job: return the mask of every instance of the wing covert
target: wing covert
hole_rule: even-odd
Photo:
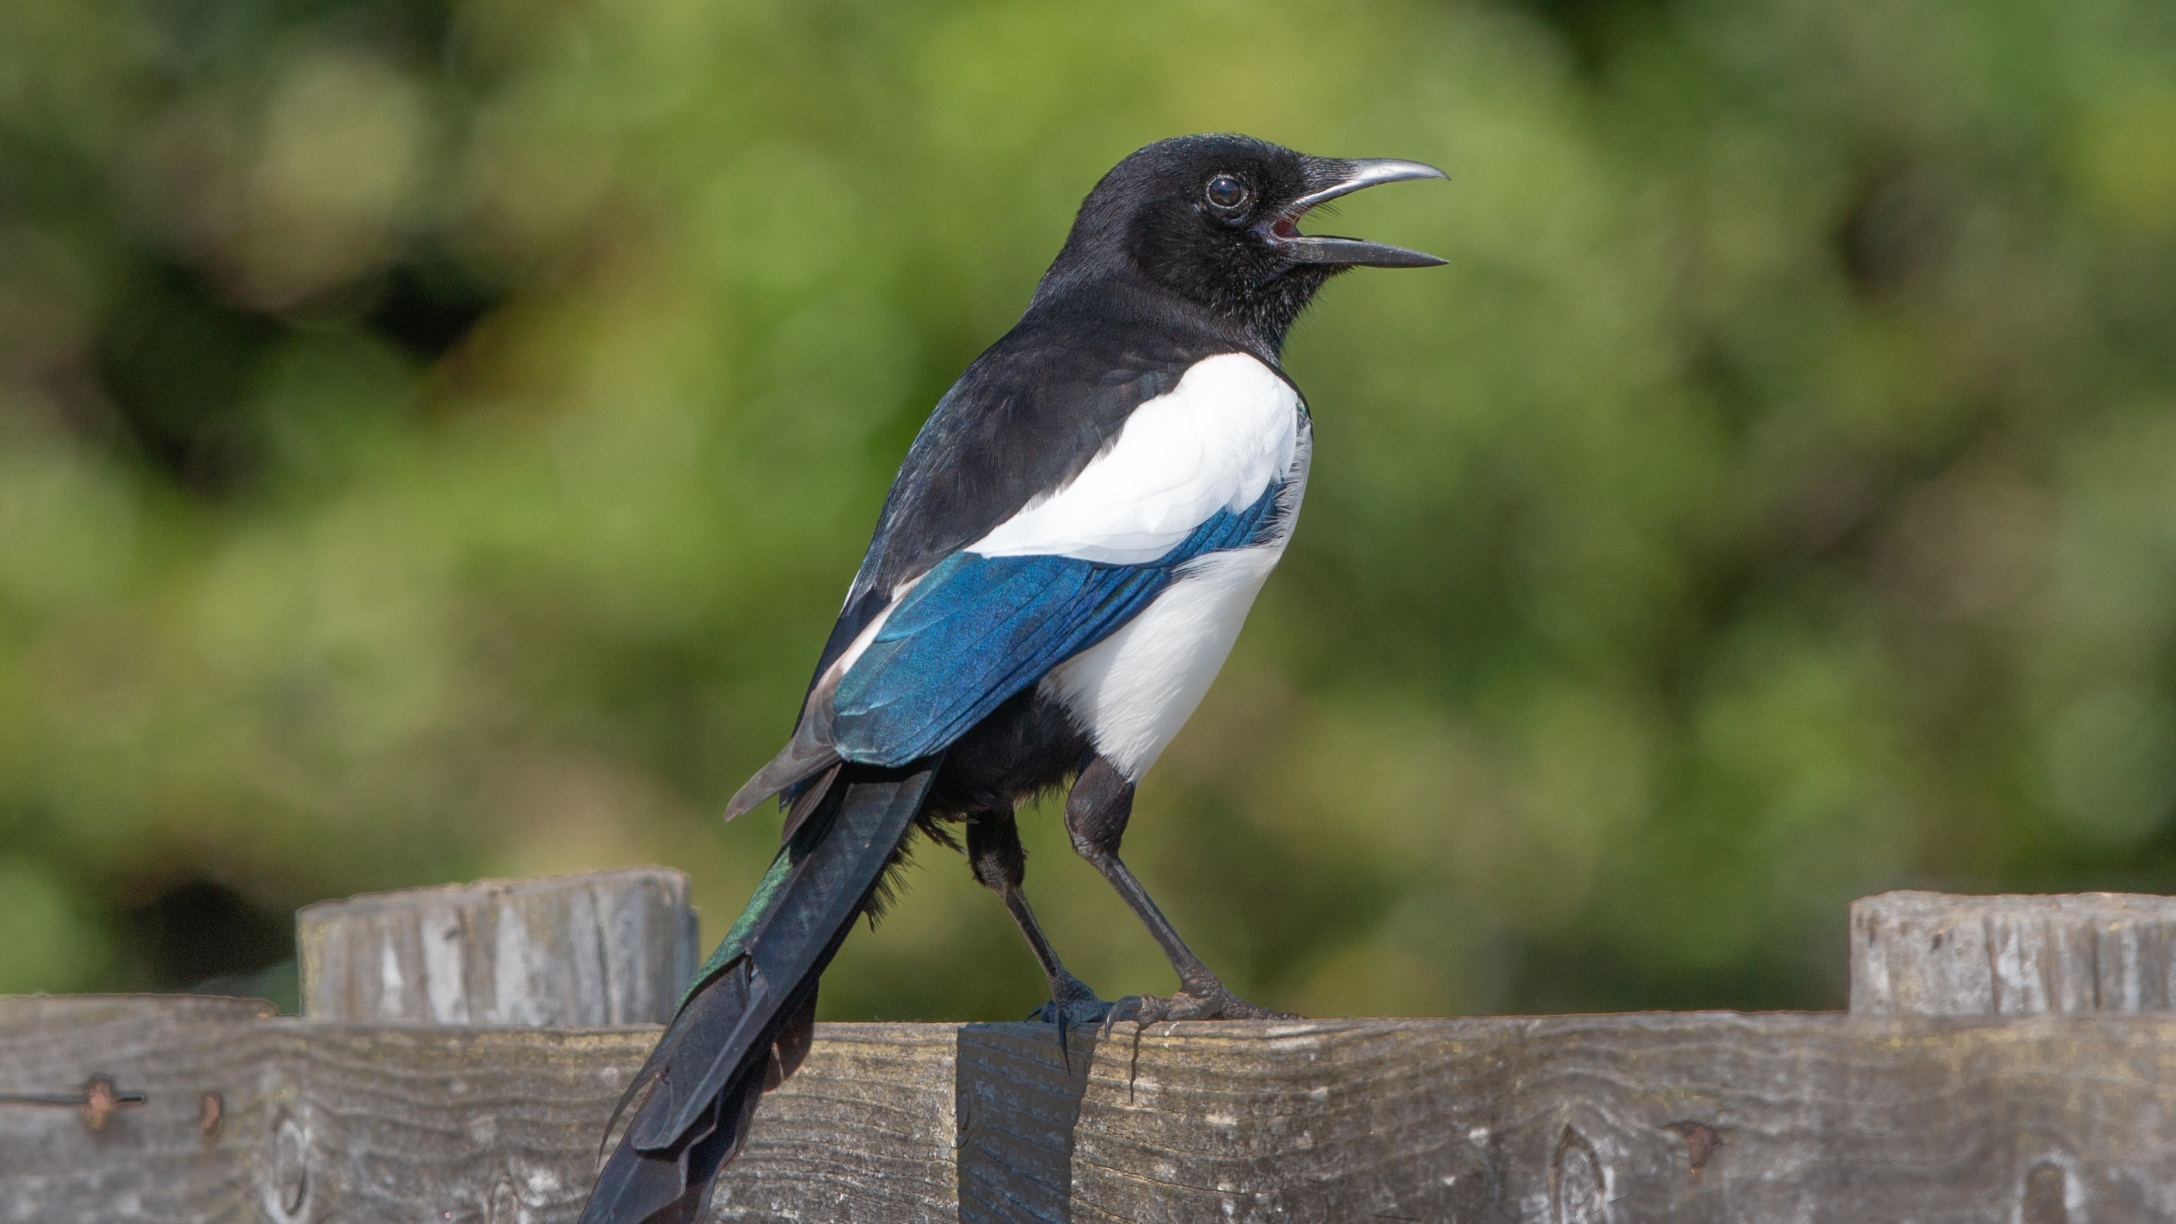
[[[841,678],[834,700],[830,739],[839,755],[850,762],[900,766],[948,746],[1009,698],[1040,681],[1053,667],[1100,641],[1141,611],[1176,578],[1187,563],[1206,554],[1245,546],[1259,538],[1277,506],[1283,483],[1277,481],[1241,510],[1218,509],[1152,564],[1119,564],[1059,555],[989,556],[963,550],[941,562],[894,608],[867,648]]]

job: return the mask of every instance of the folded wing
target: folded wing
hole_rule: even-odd
[[[1062,486],[1034,497],[987,533],[897,587],[890,603],[872,616],[817,679],[793,742],[735,797],[728,813],[742,812],[772,792],[793,790],[839,761],[896,768],[945,748],[1007,700],[1139,615],[1193,560],[1268,538],[1299,454],[1301,402],[1289,382],[1249,354],[1223,353],[1196,361],[1165,394],[1141,402],[1102,450]]]
[[[1298,453],[1298,398],[1289,385],[1249,355],[1225,354],[1194,364],[1170,393],[1141,404],[1109,447],[1064,488],[1034,501],[969,547],[943,560],[905,594],[845,672],[834,695],[829,738],[839,755],[848,761],[896,767],[945,747],[1007,700],[1132,619],[1164,590],[1186,564],[1208,554],[1247,546],[1264,533]]]

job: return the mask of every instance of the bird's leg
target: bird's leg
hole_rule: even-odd
[[[1181,980],[1181,991],[1170,997],[1143,996],[1121,1001],[1117,1009],[1143,1026],[1163,1020],[1291,1018],[1233,996],[1185,942],[1117,853],[1130,816],[1135,786],[1099,755],[1084,769],[1068,796],[1065,823],[1076,851],[1099,870],[1134,911],[1164,953]]]
[[[1019,839],[1014,814],[1010,809],[972,813],[966,830],[969,862],[977,880],[998,894],[1029,944],[1050,985],[1051,1001],[1028,1017],[1067,1026],[1096,1024],[1104,1019],[1111,1007],[1064,967],[1036,919],[1022,889],[1026,855]]]

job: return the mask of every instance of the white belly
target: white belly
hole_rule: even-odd
[[[1141,613],[1106,639],[1055,668],[1043,682],[1045,691],[1058,698],[1089,737],[1096,751],[1131,781],[1141,778],[1198,706],[1233,647],[1251,604],[1283,552],[1283,540],[1275,543],[1203,556],[1195,561]]]
[[[1299,417],[1295,449],[1276,508],[1274,536],[1258,545],[1205,555],[1180,568],[1174,581],[1143,611],[1113,634],[1052,670],[1042,688],[1063,703],[1101,756],[1133,782],[1145,774],[1198,706],[1231,651],[1253,601],[1280,558],[1297,519],[1311,463],[1312,437],[1304,417]]]

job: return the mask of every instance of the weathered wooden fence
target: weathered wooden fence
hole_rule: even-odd
[[[1897,892],[1852,907],[1852,1011],[1183,1024],[1096,1041],[1077,1034],[1067,1059],[1049,1029],[1020,1024],[825,1024],[801,1073],[763,1105],[749,1147],[718,1193],[716,1219],[890,1224],[908,1221],[1542,1221],[1981,1221],[2029,1224],[2176,1220],[2176,901],[2143,897],[1973,898]],[[481,1222],[571,1220],[597,1163],[599,1128],[657,1029],[694,960],[696,938],[675,873],[643,871],[358,898],[302,912],[305,1018],[279,1019],[253,1000],[121,996],[0,999],[0,1219],[34,1221]]]

